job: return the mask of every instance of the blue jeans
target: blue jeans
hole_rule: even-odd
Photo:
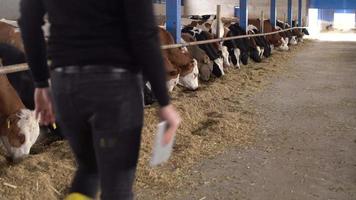
[[[68,140],[76,159],[78,166],[69,192],[78,192],[93,198],[95,197],[100,185],[101,191],[101,199],[108,200],[133,199],[132,185],[135,179],[135,173],[139,154],[141,135],[141,131],[143,123],[143,108],[141,82],[141,76],[127,71],[113,71],[112,67],[104,66],[89,66],[79,67],[73,66],[53,70],[51,75],[52,83],[52,89],[55,106],[56,116],[64,135]]]

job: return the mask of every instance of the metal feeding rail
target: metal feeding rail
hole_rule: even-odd
[[[292,28],[288,28],[283,30],[267,33],[256,34],[250,35],[245,35],[229,37],[215,39],[200,41],[193,42],[189,42],[178,44],[166,45],[162,45],[161,48],[162,50],[169,49],[184,47],[198,45],[211,43],[220,42],[231,40],[246,38],[255,37],[266,36],[276,34],[281,32],[285,32],[290,30],[299,29],[304,29],[309,27],[294,27]],[[8,66],[0,67],[0,75],[6,74],[19,72],[29,70],[28,64],[27,63],[23,63],[23,64],[10,65]]]

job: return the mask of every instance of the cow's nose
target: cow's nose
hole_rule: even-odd
[[[22,162],[27,156],[23,156],[19,157],[7,157],[6,160],[10,163],[14,164],[18,164]]]

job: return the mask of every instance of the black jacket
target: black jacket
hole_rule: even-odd
[[[152,0],[55,0],[22,0],[20,4],[20,9],[21,15],[19,21],[28,62],[34,77],[35,83],[37,87],[48,87],[49,71],[47,64],[47,53],[48,58],[51,62],[51,68],[62,67],[70,65],[88,65],[92,64],[107,65],[115,65],[122,66],[134,72],[138,72],[142,71],[143,75],[150,81],[153,90],[161,106],[167,105],[169,100],[166,88],[166,76],[161,54],[157,28],[154,18],[152,4]],[[44,23],[44,17],[47,13],[50,24],[50,36],[46,44],[41,27]]]

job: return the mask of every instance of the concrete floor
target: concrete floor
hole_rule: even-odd
[[[201,172],[190,177],[200,183],[195,187],[186,188],[172,195],[173,199],[196,199],[200,200],[217,199],[285,200],[356,200],[356,43],[346,42],[315,42],[286,63],[291,69],[287,73],[274,80],[272,84],[262,92],[253,97],[251,101],[256,107],[258,112],[257,143],[248,149],[233,149],[213,159],[203,161],[192,170]]]

